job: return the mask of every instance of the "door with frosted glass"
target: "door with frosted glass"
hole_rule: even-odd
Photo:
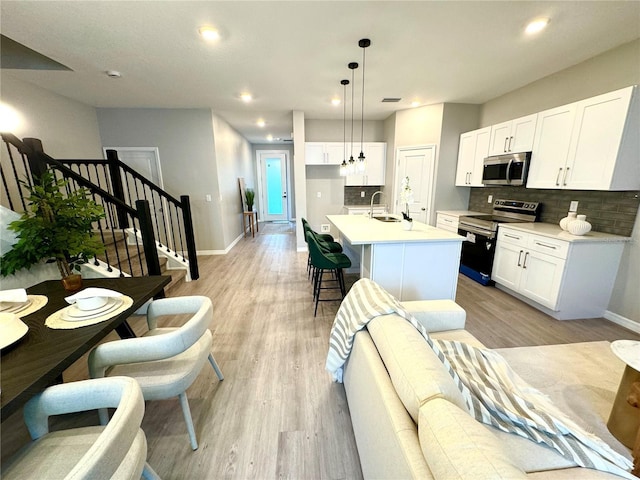
[[[262,202],[262,216],[264,221],[288,221],[287,180],[287,157],[286,153],[280,153],[260,152],[260,159],[263,183]]]

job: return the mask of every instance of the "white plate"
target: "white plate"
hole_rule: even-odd
[[[25,302],[0,302],[0,312],[5,313],[17,313],[28,308],[33,303],[31,299],[29,299]]]
[[[28,326],[19,319],[15,314],[5,313],[0,313],[0,350],[11,345],[21,339],[28,331]]]
[[[80,310],[76,305],[72,305],[63,310],[61,314],[61,319],[68,321],[82,321],[101,316],[115,310],[121,306],[123,301],[119,298],[111,297],[104,306],[90,311]]]

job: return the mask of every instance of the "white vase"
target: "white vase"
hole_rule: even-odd
[[[567,217],[562,218],[559,223],[560,227],[564,230],[568,230],[568,224],[575,220],[577,216],[577,212],[568,212],[568,213]]]
[[[586,219],[586,215],[577,215],[577,219],[572,221],[568,225],[568,231],[573,235],[584,235],[590,231],[592,227],[590,223]]]
[[[414,222],[403,219],[401,222],[402,223],[402,227],[403,229],[408,231],[412,229],[413,227],[413,223]]]

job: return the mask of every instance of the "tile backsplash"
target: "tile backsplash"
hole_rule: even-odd
[[[557,223],[567,215],[571,201],[579,201],[577,214],[585,214],[594,231],[602,232],[626,236],[631,235],[640,203],[640,192],[636,191],[619,192],[570,190],[532,189],[513,187],[484,187],[480,188],[471,188],[469,203],[469,210],[490,213],[493,207],[487,200],[488,195],[493,195],[493,199],[503,199],[541,202],[542,206],[539,221],[550,223]]]
[[[366,186],[356,187],[344,186],[344,205],[354,206],[361,205],[370,205],[371,197],[375,192],[380,190],[384,191],[384,187],[378,186]],[[391,200],[387,200],[384,193],[377,196],[375,200],[375,204],[384,204],[391,205]],[[361,192],[365,192],[364,198],[361,196]]]

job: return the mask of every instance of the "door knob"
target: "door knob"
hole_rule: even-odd
[[[426,211],[426,208],[424,207],[421,208],[422,211]]]

